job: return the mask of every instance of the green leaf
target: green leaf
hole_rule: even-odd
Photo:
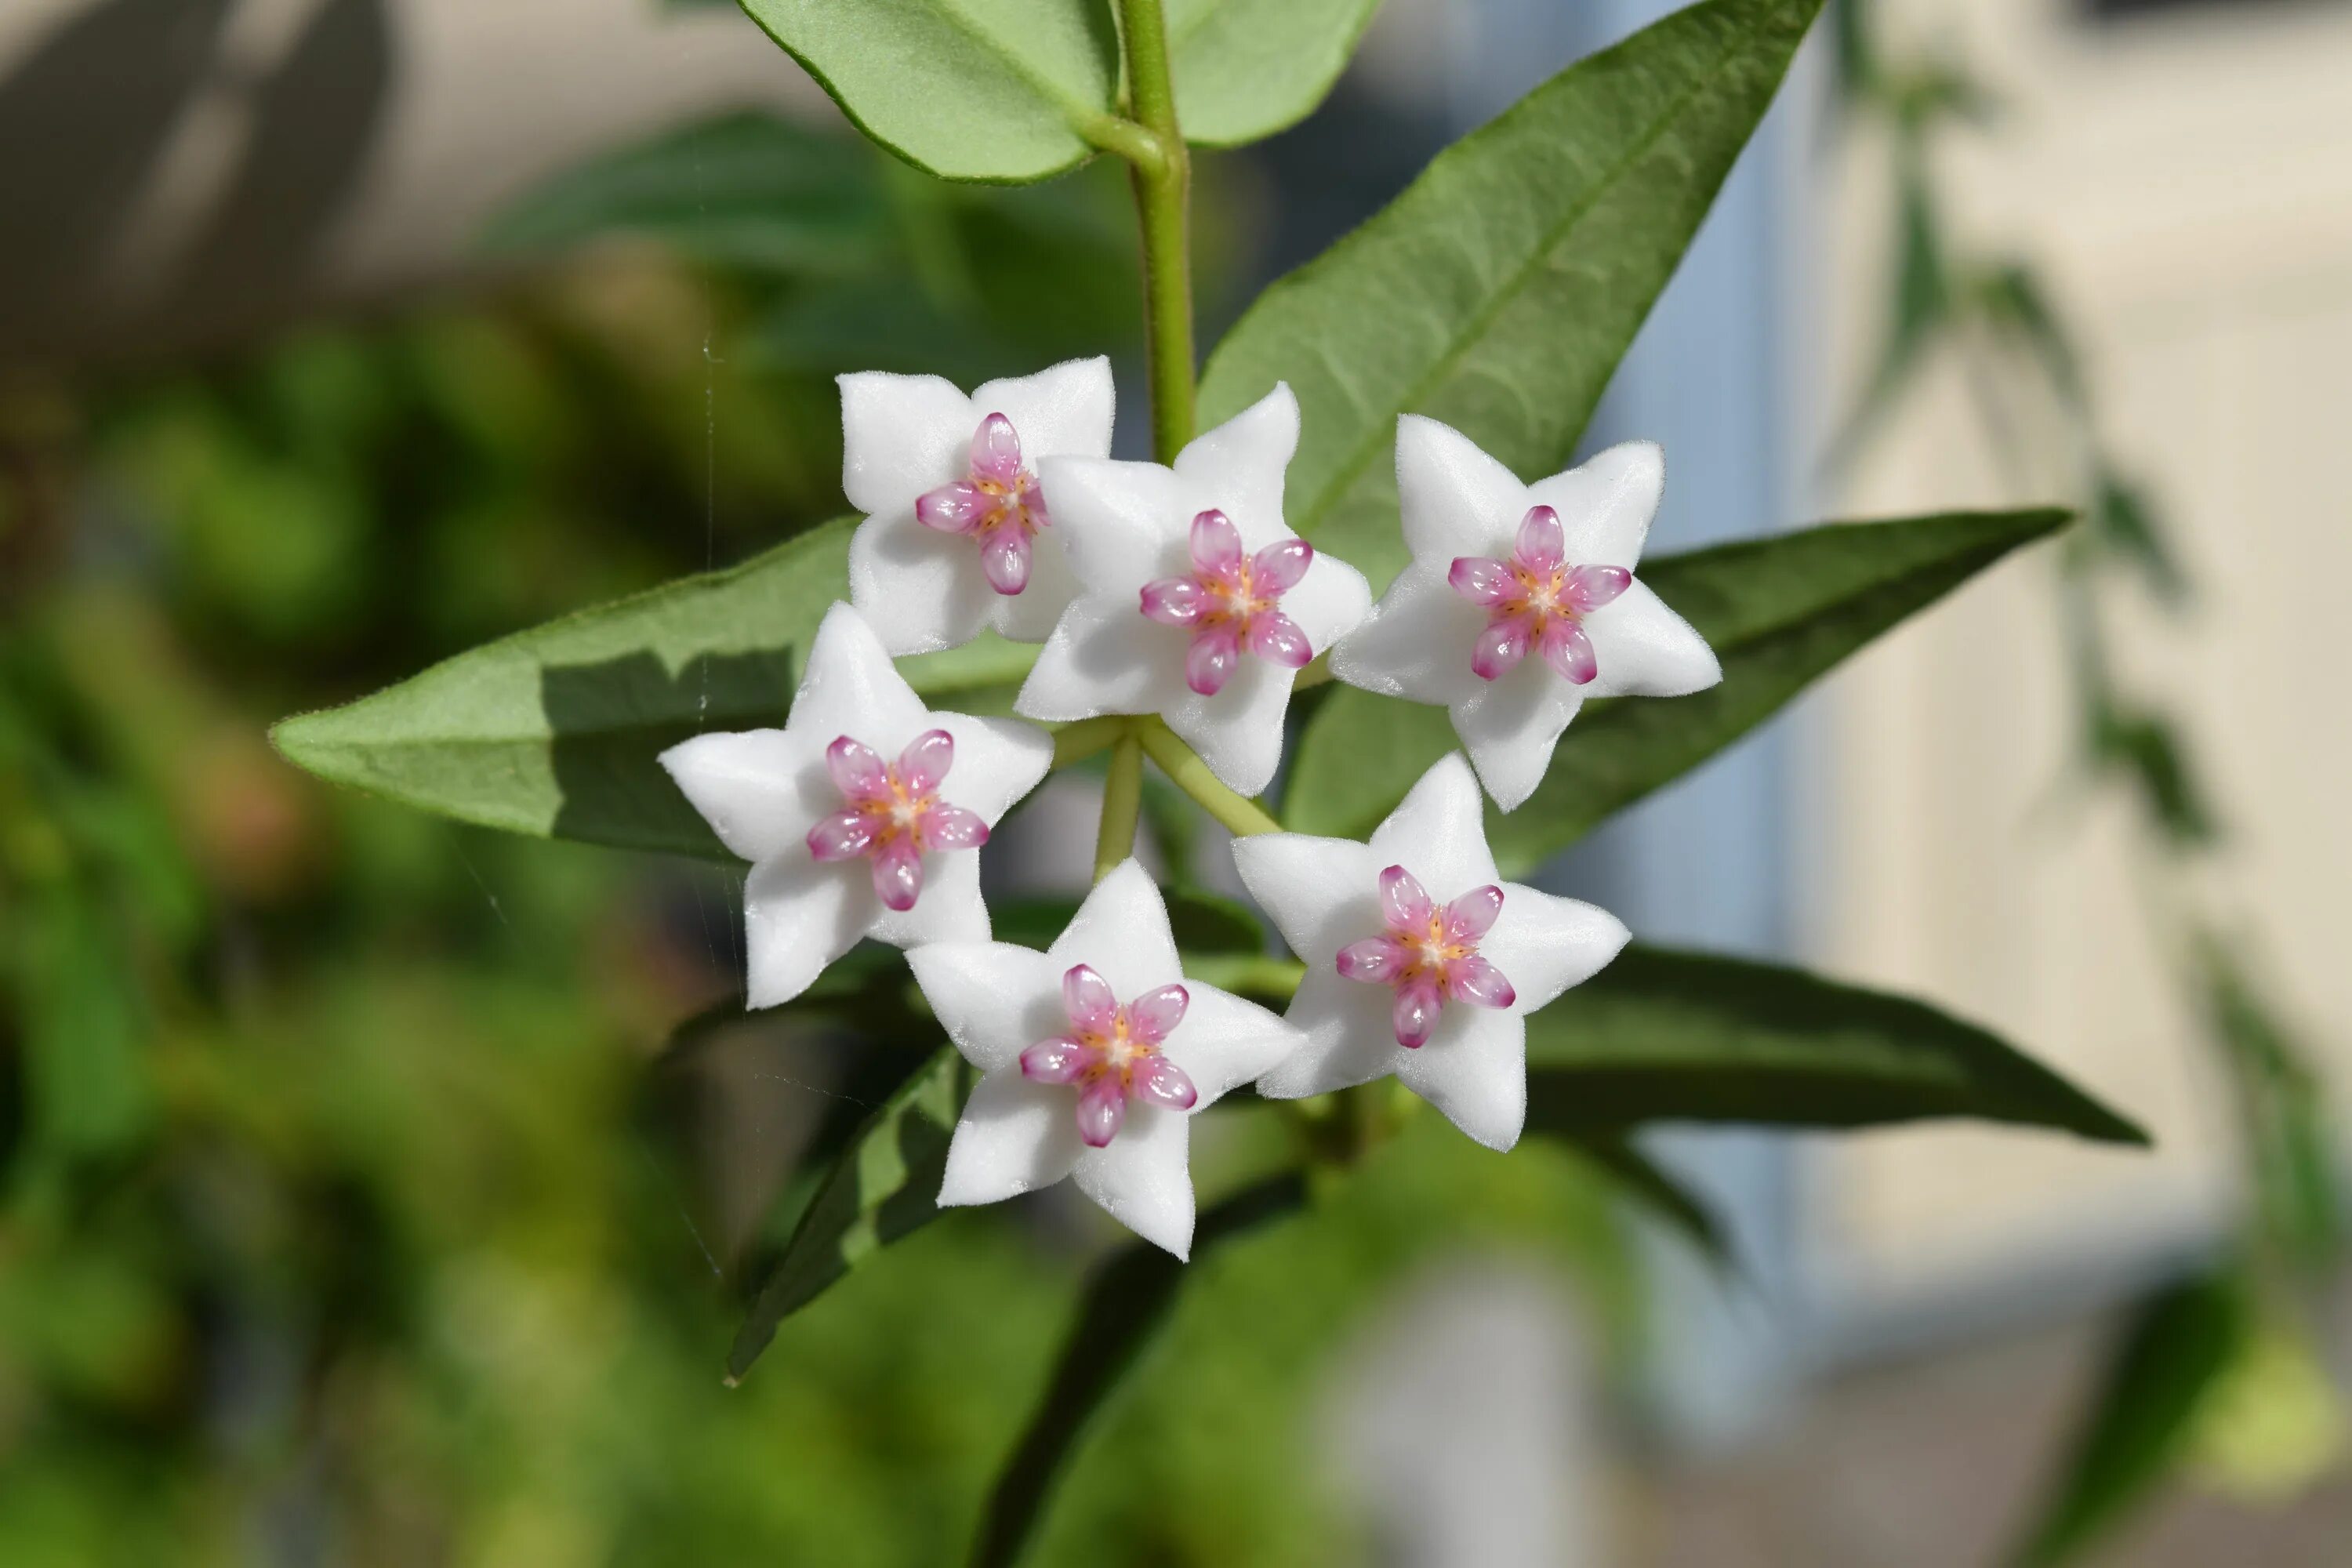
[[[656,763],[660,751],[699,731],[780,724],[797,684],[797,660],[827,608],[844,594],[851,518],[823,525],[730,570],[688,578],[464,652],[403,683],[347,706],[282,721],[271,736],[287,758],[315,773],[459,820],[532,835],[648,849],[723,857],[719,842]]]
[[[729,1352],[729,1381],[740,1380],[772,1341],[780,1323],[882,1248],[939,1215],[936,1200],[953,1132],[972,1082],[971,1071],[951,1047],[942,1047],[858,1129],[815,1194],[782,1255],[762,1282]]]
[[[1820,0],[1706,0],[1554,77],[1490,124],[1441,154],[1397,201],[1325,254],[1267,289],[1214,352],[1201,384],[1202,422],[1225,419],[1286,379],[1302,405],[1302,441],[1287,476],[1288,520],[1296,529],[1384,584],[1403,563],[1391,452],[1397,416],[1415,411],[1450,423],[1523,476],[1562,468],[1602,391],[1770,100]]]
[[[2208,1276],[2167,1288],[2144,1303],[2109,1368],[2061,1477],[2015,1560],[2021,1568],[2049,1568],[2074,1555],[2111,1528],[2167,1474],[2196,1432],[2196,1416],[2248,1333],[2248,1314],[2238,1283],[2225,1276]]]
[[[1248,907],[1226,896],[1198,889],[1163,889],[1171,927],[1180,951],[1185,954],[1263,955],[1267,941],[1265,928]],[[1065,930],[1081,905],[1078,897],[1030,898],[993,907],[994,940],[1045,949]]]
[[[1169,0],[1166,13],[1179,121],[1187,142],[1228,148],[1262,138],[1299,121],[1319,103],[1345,68],[1381,0]]]
[[[1719,1121],[1821,1128],[1873,1125],[1927,1118],[1958,1117],[2060,1129],[2098,1141],[2146,1144],[2142,1130],[1992,1034],[1920,1002],[1765,963],[1636,945],[1595,977],[1528,1017],[1529,1126],[1569,1134],[1611,1133],[1651,1121]]]
[[[860,0],[855,5],[793,0],[741,0],[745,12],[814,77],[866,136],[912,163],[943,178],[998,182],[1032,182],[1065,171],[1091,156],[1117,100],[1119,69],[1117,34],[1106,0]]]
[[[1627,1135],[1577,1127],[1562,1135],[1560,1141],[1580,1156],[1607,1173],[1621,1191],[1678,1232],[1713,1264],[1726,1267],[1732,1261],[1727,1240],[1712,1211],[1675,1176],[1641,1150]],[[1531,1120],[1528,1131],[1541,1133],[1552,1132],[1552,1128]],[[1554,1102],[1546,1101],[1547,1111]]]
[[[2012,550],[2063,526],[2068,513],[2037,510],[2005,513],[1962,513],[1905,521],[1830,525],[1659,559],[1643,567],[1640,577],[1691,622],[1722,659],[1725,679],[1706,691],[1675,699],[1625,698],[1588,702],[1563,735],[1549,773],[1533,797],[1509,815],[1488,809],[1488,832],[1498,863],[1509,876],[1525,873],[1579,839],[1611,814],[1696,767],[1768,718],[1822,672]],[[1305,727],[1286,795],[1288,824],[1301,832],[1366,837],[1433,761],[1458,744],[1444,710],[1347,689],[1334,692]]]
[[[1136,1241],[1110,1258],[1092,1277],[1046,1392],[993,1489],[971,1557],[976,1568],[1003,1568],[1018,1560],[1042,1515],[1054,1483],[1096,1414],[1126,1378],[1165,1321],[1186,1275],[1188,1264],[1150,1244]],[[1266,1179],[1202,1213],[1192,1243],[1193,1262],[1224,1241],[1300,1207],[1306,1197],[1305,1181],[1295,1173]]]
[[[537,186],[502,212],[483,234],[485,245],[501,251],[554,251],[617,234],[660,240],[707,261],[765,270],[840,273],[857,271],[894,250],[898,242],[877,163],[868,149],[843,136],[819,133],[771,115],[743,111],[687,128],[578,165]]]

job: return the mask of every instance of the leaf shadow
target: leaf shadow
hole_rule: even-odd
[[[550,763],[561,802],[551,830],[555,837],[725,859],[728,853],[659,763],[661,752],[698,733],[782,724],[794,689],[793,650],[787,647],[733,654],[704,653],[672,673],[651,653],[641,651],[591,664],[546,667],[541,673],[541,707],[552,736]]]

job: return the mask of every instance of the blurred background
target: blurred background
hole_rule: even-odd
[[[748,555],[842,510],[835,372],[880,366],[976,379],[1108,349],[1139,407],[1132,222],[1113,170],[1011,192],[940,186],[874,153],[732,6],[610,0],[15,0],[0,13],[0,1564],[505,1564],[951,1563],[1054,1355],[1101,1226],[1051,1197],[934,1225],[794,1320],[740,1389],[719,1381],[744,1276],[806,1201],[803,1165],[890,1087],[893,1063],[759,1021],[670,1038],[736,984],[740,879],[723,870],[492,835],[324,787],[275,758],[265,728],[564,610]],[[2151,590],[2119,592],[2064,546],[2017,558],[1857,659],[1788,716],[1582,847],[1548,876],[1658,940],[1734,948],[1920,994],[1997,1027],[2155,1131],[2153,1157],[2022,1133],[1927,1128],[1822,1140],[1668,1129],[1654,1139],[1730,1230],[1731,1271],[1637,1224],[1565,1155],[1408,1140],[1293,1248],[1210,1273],[1067,1480],[1037,1560],[1056,1563],[1942,1566],[2012,1561],[2140,1304],[2278,1232],[2250,1059],[2328,1189],[2352,1025],[2352,818],[2337,603],[2351,575],[2352,5],[2321,0],[1881,0],[1823,25],[1615,384],[1589,439],[1666,443],[1665,550],[1836,517],[2053,500],[2081,505]],[[1668,9],[1652,0],[1389,0],[1350,77],[1307,124],[1199,171],[1203,338],[1530,85]],[[2292,1318],[2248,1339],[2173,1485],[2084,1559],[2111,1564],[2343,1563],[2352,1535],[2331,1227]],[[1083,880],[1084,781],[1048,793],[999,850],[1008,885]],[[1216,847],[1168,833],[1162,863],[1214,882]]]

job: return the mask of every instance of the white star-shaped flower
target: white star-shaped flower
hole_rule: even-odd
[[[1108,456],[1112,437],[1115,389],[1107,358],[1069,361],[1026,377],[988,382],[968,396],[940,376],[866,373],[842,375],[845,492],[866,519],[853,537],[848,563],[852,602],[875,624],[894,657],[961,646],[987,626],[1015,641],[1044,640],[1076,591],[1038,477],[1044,458]]]
[[[1606,966],[1629,939],[1622,922],[1597,907],[1500,879],[1485,836],[1479,785],[1460,752],[1434,763],[1367,843],[1293,834],[1267,834],[1238,839],[1233,848],[1242,879],[1307,969],[1286,1016],[1304,1032],[1307,1044],[1256,1082],[1259,1093],[1272,1099],[1301,1098],[1363,1083],[1391,1073],[1479,1142],[1501,1151],[1513,1148],[1524,1126],[1527,1101],[1525,1016]]]
[[[821,624],[784,728],[700,735],[662,752],[660,762],[729,848],[753,864],[745,884],[747,1005],[759,1009],[791,1000],[864,935],[907,948],[927,942],[985,940],[992,927],[980,890],[977,850],[1006,811],[1041,781],[1052,763],[1051,737],[1028,723],[929,710],[895,668],[872,626],[850,605],[835,604]]]
[[[1486,788],[1507,812],[1523,803],[1540,783],[1560,734],[1588,697],[1687,695],[1721,680],[1720,662],[1696,631],[1632,574],[1663,493],[1663,453],[1654,443],[1630,442],[1604,450],[1582,465],[1529,486],[1450,426],[1415,415],[1399,419],[1397,468],[1404,535],[1412,558],[1366,621],[1331,652],[1335,678],[1368,690],[1444,707]]]
[[[1073,721],[1109,713],[1159,713],[1225,784],[1247,795],[1270,784],[1280,759],[1285,715],[1297,671],[1364,618],[1371,602],[1366,580],[1353,567],[1317,552],[1285,524],[1282,509],[1285,472],[1297,444],[1300,415],[1291,389],[1282,384],[1260,402],[1184,447],[1172,468],[1160,464],[1069,458],[1047,459],[1043,468],[1080,592],[1049,637],[1016,701],[1016,710],[1042,721]]]
[[[1140,866],[1130,858],[1097,886],[1048,952],[994,942],[941,942],[909,953],[914,976],[956,1047],[982,1073],[954,1133],[939,1202],[943,1206],[992,1203],[1053,1184],[1067,1176],[1123,1226],[1181,1258],[1188,1255],[1196,1214],[1188,1165],[1190,1119],[1227,1091],[1261,1075],[1300,1046],[1299,1033],[1267,1010],[1182,975],[1161,894]]]

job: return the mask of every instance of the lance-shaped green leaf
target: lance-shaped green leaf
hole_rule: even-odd
[[[1343,69],[1381,0],[1168,0],[1167,19],[1179,122],[1187,141],[1223,148],[1255,141],[1297,122],[1322,100]]]
[[[1680,776],[1745,734],[1839,661],[2016,548],[2063,526],[2069,514],[2047,509],[2003,513],[1969,513],[1863,524],[1834,524],[1659,559],[1642,567],[1640,576],[1685,616],[1716,650],[1726,672],[1720,685],[1688,697],[1614,699],[1587,702],[1562,736],[1549,773],[1532,797],[1509,815],[1489,808],[1486,826],[1498,864],[1508,876],[1526,872],[1580,838],[1612,813]],[[1346,689],[1335,691],[1306,725],[1286,795],[1286,821],[1300,832],[1366,837],[1433,761],[1458,744],[1444,710]]]
[[[1641,1149],[1622,1131],[1597,1131],[1587,1126],[1571,1128],[1562,1134],[1561,1142],[1607,1174],[1617,1187],[1643,1209],[1678,1232],[1714,1265],[1727,1266],[1731,1260],[1727,1240],[1713,1212],[1681,1180]],[[1554,1130],[1532,1120],[1528,1131],[1543,1134]]]
[[[2062,1473],[2015,1560],[2021,1568],[2047,1568],[2074,1556],[2110,1529],[2158,1484],[2189,1447],[2208,1397],[2243,1343],[2250,1325],[2241,1284],[2225,1275],[2189,1279],[2159,1291],[2140,1307],[2108,1369]]]
[[[1396,417],[1412,411],[1444,420],[1524,476],[1563,468],[1610,376],[1685,249],[1741,148],[1764,113],[1820,0],[1706,0],[1556,76],[1488,125],[1440,155],[1398,200],[1328,252],[1269,289],[1214,351],[1200,395],[1203,424],[1227,418],[1286,379],[1300,399],[1303,436],[1287,477],[1287,519],[1296,529],[1384,584],[1402,564],[1391,450]]]
[[[696,733],[781,724],[797,684],[797,667],[826,608],[844,595],[850,519],[811,531],[734,569],[679,580],[639,595],[567,616],[459,655],[403,683],[341,708],[285,720],[271,733],[280,752],[310,772],[457,819],[521,833],[631,847],[721,856],[716,838],[657,763],[660,751]]]
[[[2146,1144],[2146,1134],[2135,1124],[1991,1033],[1918,1001],[1826,980],[1799,970],[1735,959],[1635,945],[1595,977],[1528,1017],[1529,1125],[1559,1132],[1603,1132],[1661,1120],[1827,1128],[1960,1117],[2064,1130],[2098,1141]]]
[[[1111,1257],[1092,1277],[1046,1392],[992,1493],[971,1557],[976,1568],[1003,1568],[1018,1560],[1041,1516],[1055,1479],[1097,1412],[1122,1383],[1169,1314],[1189,1265],[1149,1243],[1134,1242]],[[1225,1240],[1298,1208],[1307,1194],[1304,1180],[1294,1173],[1262,1181],[1202,1213],[1192,1244],[1193,1265]]]
[[[1088,158],[1113,131],[1119,74],[1118,38],[1107,0],[741,0],[744,11],[813,76],[866,135],[916,165],[945,178],[1002,182],[1038,180],[1061,172]]]
[[[937,1216],[936,1200],[954,1129],[973,1078],[953,1047],[942,1047],[889,1097],[855,1134],[820,1185],[782,1254],[759,1289],[728,1356],[728,1378],[739,1380],[771,1342],[781,1322],[885,1247]]]
[[[483,235],[488,247],[505,251],[555,251],[618,234],[659,240],[706,260],[761,269],[845,273],[869,266],[898,246],[892,212],[879,178],[882,165],[871,150],[845,135],[820,133],[770,114],[729,114],[591,161],[537,186],[502,212]]]

